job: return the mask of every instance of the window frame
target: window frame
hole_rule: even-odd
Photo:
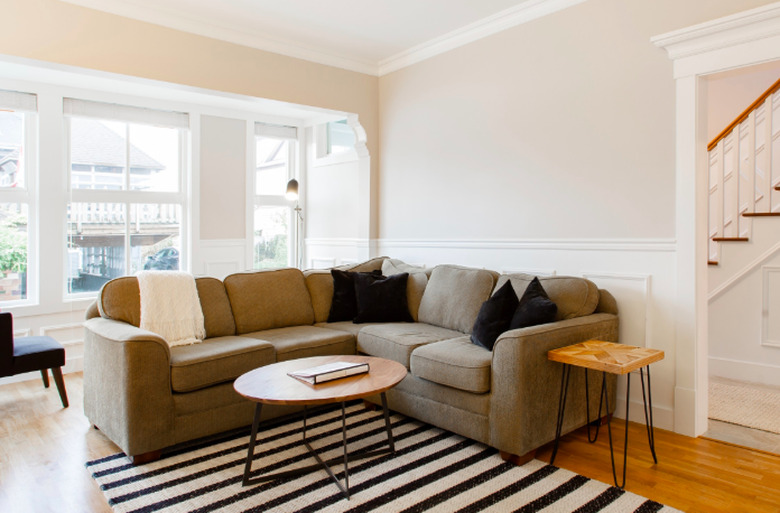
[[[0,302],[0,308],[8,308],[32,306],[39,303],[39,260],[38,229],[39,225],[38,196],[38,113],[36,104],[36,110],[5,108],[0,107],[4,110],[22,114],[24,119],[23,124],[24,128],[23,137],[25,180],[24,187],[0,187],[0,203],[14,203],[27,205],[27,247],[26,298]],[[37,95],[33,93],[18,93],[35,96],[37,104]]]
[[[302,249],[296,243],[302,229],[302,223],[297,219],[295,210],[296,202],[287,200],[285,196],[285,191],[278,195],[257,194],[257,142],[260,137],[288,141],[287,156],[287,174],[286,183],[293,178],[297,179],[299,183],[299,198],[296,205],[303,205],[303,192],[305,188],[299,173],[300,166],[301,130],[294,126],[268,124],[257,121],[254,125],[250,155],[250,179],[249,179],[251,202],[249,202],[248,216],[249,222],[248,230],[250,234],[249,241],[250,269],[261,270],[255,266],[255,229],[254,220],[256,207],[285,207],[288,211],[289,222],[287,247],[289,252],[286,267],[300,267]]]
[[[135,190],[131,188],[131,153],[129,149],[132,143],[129,136],[131,124],[154,126],[162,126],[158,123],[145,122],[141,119],[119,119],[106,116],[84,115],[65,112],[63,116],[64,124],[63,134],[65,145],[65,189],[67,198],[65,204],[67,210],[69,205],[81,203],[107,203],[123,205],[125,210],[124,229],[124,246],[125,276],[133,276],[131,255],[132,251],[132,209],[133,205],[156,204],[160,205],[167,204],[178,205],[180,210],[179,238],[179,269],[185,271],[191,269],[190,242],[190,203],[187,195],[190,165],[188,160],[191,128],[189,120],[187,126],[167,126],[177,130],[178,138],[178,149],[177,192]],[[93,189],[73,189],[71,150],[72,152],[71,122],[73,118],[92,119],[124,123],[127,149],[124,164],[127,171],[124,175],[123,190]],[[94,298],[99,291],[70,292],[68,271],[69,261],[67,249],[70,243],[71,235],[66,211],[65,216],[63,256],[62,260],[63,272],[62,288],[64,301]],[[121,116],[123,109],[152,112],[156,111],[118,104],[105,104],[116,107]],[[97,103],[90,100],[74,100],[83,101],[89,106]]]

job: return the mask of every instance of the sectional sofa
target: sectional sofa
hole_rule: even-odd
[[[195,279],[205,322],[206,338],[202,343],[170,347],[159,335],[140,329],[140,298],[137,278],[121,277],[106,284],[87,314],[84,365],[84,411],[91,422],[137,463],[157,459],[164,448],[251,424],[254,405],[234,392],[232,382],[241,374],[269,363],[310,356],[359,353],[392,359],[408,367],[408,377],[386,394],[391,409],[497,448],[504,458],[520,463],[529,460],[539,446],[554,440],[561,372],[559,364],[547,361],[547,350],[591,339],[618,341],[617,307],[613,297],[584,278],[552,276],[540,280],[558,310],[556,322],[503,332],[491,351],[470,342],[469,334],[483,302],[508,279],[519,296],[533,277],[525,274],[500,275],[490,271],[443,264],[427,270],[383,257],[350,268],[354,271],[382,271],[386,276],[408,271],[407,300],[412,322],[377,323],[327,322],[335,286],[330,271],[287,269],[232,274],[221,281],[212,277]],[[586,424],[583,372],[572,373],[563,433]],[[263,408],[263,419],[294,412],[288,406]],[[598,387],[591,386],[590,419],[598,416]],[[614,406],[615,380],[609,380],[609,392]]]

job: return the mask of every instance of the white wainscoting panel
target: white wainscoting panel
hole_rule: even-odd
[[[194,274],[210,276],[221,279],[232,273],[241,272],[252,268],[252,262],[247,260],[248,256],[246,242],[242,239],[228,240],[200,240],[200,252],[194,257],[193,270]]]
[[[770,266],[764,266],[762,269],[762,317],[761,344],[764,346],[780,348],[780,267]]]
[[[542,277],[549,277],[556,276],[557,272],[555,269],[529,268],[504,268],[499,271],[503,274],[525,274]]]
[[[312,269],[325,269],[336,266],[336,258],[325,258],[319,257],[321,258],[311,258],[310,263],[308,267]]]
[[[625,274],[586,272],[582,276],[597,284],[599,288],[608,290],[616,299],[620,318],[619,335],[619,340],[625,344],[642,347],[647,347],[648,307],[648,301],[650,290],[650,276],[641,274]]]

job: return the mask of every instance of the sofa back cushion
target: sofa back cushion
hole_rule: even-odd
[[[424,292],[420,305],[418,315],[419,322],[430,324],[470,334],[482,303],[489,298],[495,284],[498,274],[492,271],[449,265],[441,265],[434,268]]]
[[[111,280],[105,284],[99,293],[96,302],[98,310],[102,317],[127,323],[137,327],[140,326],[140,291],[137,278],[132,275]],[[206,333],[206,338],[234,335],[236,330],[230,304],[223,283],[216,278],[203,277],[195,279],[197,289],[204,318]]]
[[[140,326],[140,290],[137,278],[133,276],[128,276],[109,280],[102,288],[98,294],[97,301],[98,309],[102,317],[127,323],[136,327]]]
[[[233,336],[236,332],[236,327],[232,312],[231,305],[224,285],[222,281],[216,278],[210,277],[202,277],[195,280],[203,314],[206,333],[206,338],[220,337],[225,336]]]
[[[419,321],[419,307],[432,270],[421,267],[409,265],[399,260],[393,259],[386,259],[382,264],[382,275],[389,276],[406,272],[409,276],[407,283],[407,302],[409,311],[414,321]]]
[[[329,270],[316,269],[304,271],[305,282],[310,295],[314,314],[315,323],[327,322],[331,306],[334,289],[333,278]]]
[[[550,277],[539,277],[542,286],[549,297],[557,305],[557,313],[556,320],[564,320],[589,315],[595,311],[599,303],[599,291],[594,283],[584,278],[567,276],[552,276]],[[516,293],[520,298],[534,277],[533,275],[520,273],[500,276],[496,285],[497,288],[503,285],[507,280],[511,280]]]
[[[303,272],[294,268],[233,274],[225,278],[224,283],[231,305],[236,326],[237,334],[298,325],[310,325],[314,323],[314,310]]]

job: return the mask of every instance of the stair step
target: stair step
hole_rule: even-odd
[[[774,187],[774,189],[780,191],[780,185],[778,185]]]
[[[744,237],[714,237],[713,236],[712,241],[717,242],[748,242],[749,240],[748,238]]]
[[[742,214],[745,217],[780,217],[780,212],[756,212],[752,213],[746,212]]]
[[[718,261],[708,260],[708,265],[717,265],[719,264]]]

